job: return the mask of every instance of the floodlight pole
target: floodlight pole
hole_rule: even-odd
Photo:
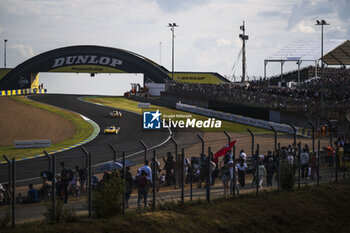
[[[243,21],[243,25],[241,27],[240,25],[240,30],[243,31],[243,34],[239,34],[239,38],[243,39],[242,40],[242,78],[241,82],[245,82],[246,70],[246,56],[245,45],[245,41],[249,39],[248,35],[245,35],[245,21]]]
[[[6,68],[6,44],[8,40],[6,39],[4,39],[4,68]]]
[[[169,23],[168,26],[169,27],[171,28],[172,34],[172,80],[174,80],[174,40],[175,36],[174,33],[175,27],[176,27],[180,26],[175,23]]]
[[[321,116],[323,116],[324,100],[324,82],[322,80],[324,76],[324,70],[323,53],[323,26],[326,25],[330,25],[324,20],[316,20],[316,26],[321,26],[321,86],[322,84],[321,91]]]

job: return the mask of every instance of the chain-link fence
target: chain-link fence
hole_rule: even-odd
[[[269,133],[255,133],[248,129],[247,133],[178,132],[166,143],[156,148],[149,146],[144,142],[136,142],[141,149],[138,153],[133,154],[127,151],[117,151],[118,145],[108,145],[111,149],[111,164],[117,166],[102,170],[102,166],[108,163],[96,163],[94,157],[99,156],[90,153],[82,146],[82,156],[86,160],[69,167],[59,156],[47,154],[48,166],[47,171],[41,171],[41,181],[30,180],[26,182],[29,186],[23,185],[24,181],[16,179],[16,160],[8,161],[8,183],[3,184],[2,197],[2,204],[0,208],[0,219],[4,218],[10,214],[12,225],[32,219],[42,219],[44,215],[49,221],[58,221],[59,208],[68,208],[77,215],[82,214],[92,217],[92,200],[102,183],[107,181],[112,176],[119,176],[125,178],[121,208],[122,212],[142,207],[154,209],[167,203],[182,203],[199,199],[206,199],[209,203],[212,198],[227,196],[236,197],[245,193],[255,192],[258,198],[261,190],[284,189],[285,176],[284,165],[291,167],[292,177],[295,181],[294,189],[299,189],[304,185],[314,184],[319,185],[320,182],[336,182],[349,176],[347,170],[350,160],[343,147],[330,148],[328,138],[313,140],[309,138],[297,138],[293,135],[283,134],[278,134],[274,130]],[[140,176],[142,170],[146,171],[147,183],[142,183]],[[145,161],[150,166],[148,171],[143,164]],[[69,165],[75,164],[70,160]]]

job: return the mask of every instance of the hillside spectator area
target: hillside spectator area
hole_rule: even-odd
[[[270,78],[270,86],[267,79],[263,79],[251,81],[244,84],[240,83],[232,83],[215,85],[211,84],[169,83],[166,88],[166,93],[180,96],[210,100],[214,100],[226,102],[253,106],[257,106],[271,109],[288,111],[293,112],[302,112],[311,115],[315,115],[321,112],[322,92],[323,90],[323,97],[324,106],[327,110],[327,115],[336,118],[340,118],[344,116],[346,109],[350,107],[350,70],[345,68],[326,68],[322,78],[318,77],[309,77],[312,75],[304,75],[300,84],[293,87],[279,87],[275,84],[282,78],[278,76]],[[283,76],[284,82],[296,81],[294,77],[297,70]],[[304,74],[312,74],[315,67],[308,67]]]

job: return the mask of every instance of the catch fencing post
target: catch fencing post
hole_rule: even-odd
[[[207,162],[207,175],[206,190],[206,197],[208,204],[210,201],[210,155],[211,149],[209,145],[208,149]]]
[[[320,179],[320,138],[318,141],[318,152],[317,167],[317,187],[319,187]]]
[[[297,131],[295,126],[291,124],[288,125],[293,129],[293,134],[294,144],[296,144],[297,136]]]
[[[16,198],[15,194],[16,190],[16,184],[15,186],[16,180],[16,164],[15,158],[12,158],[12,227],[15,228],[15,210]]]
[[[251,156],[253,157],[255,152],[254,151],[254,142],[255,144],[254,140],[255,136],[253,132],[248,128],[247,129],[249,133],[250,133],[252,137],[251,142],[252,142],[251,145]]]
[[[91,177],[92,173],[91,168],[91,154],[86,150],[84,146],[81,146],[81,148],[84,152],[86,155],[87,166],[85,167],[88,167],[88,177],[89,175],[88,181],[91,181],[89,182],[88,183],[88,187],[89,191],[88,196],[88,204],[89,218],[93,217],[92,216],[92,194]]]
[[[339,156],[339,148],[340,147],[336,146],[336,150],[335,163],[336,163],[335,168],[335,181],[337,184],[338,180],[338,168],[339,166],[338,167],[339,162],[338,164],[339,160],[338,158]]]
[[[110,144],[109,143],[109,147],[112,149],[113,153],[113,159],[115,163],[117,160],[117,150],[114,145]]]
[[[281,189],[281,153],[282,155],[281,150],[281,146],[279,142],[278,145],[278,191],[282,190]]]
[[[185,157],[184,152],[184,148],[182,148],[181,158],[182,160],[181,175],[182,173],[181,178],[181,204],[184,205],[184,174],[185,176],[184,171],[185,173],[184,164],[184,157],[185,159],[184,155]]]
[[[298,149],[298,171],[299,169],[298,174],[298,190],[300,189],[301,173],[301,142],[299,142]]]
[[[204,154],[205,145],[205,141],[203,137],[201,135],[197,134],[198,137],[201,141],[201,154]]]
[[[236,182],[237,184],[236,177],[236,158],[235,160],[236,154],[236,147],[234,144],[233,149],[233,188],[232,186],[233,194],[233,198],[235,198],[236,188]]]
[[[231,140],[231,138],[228,132],[226,131],[224,131],[224,132],[228,139],[228,144],[230,144]]]
[[[171,140],[175,145],[175,164],[178,160],[178,143],[173,136],[171,136]],[[177,176],[178,178],[177,174],[178,170],[177,172],[175,168],[174,170],[175,184],[175,186],[177,186],[178,182],[181,182],[177,180]]]
[[[342,157],[343,165],[343,178],[345,181],[346,177],[346,171],[345,156],[345,148],[343,151],[343,159]]]
[[[56,193],[56,182],[55,178],[56,168],[56,158],[54,154],[52,157],[52,220],[53,224],[55,224],[56,216],[55,209]]]
[[[344,116],[345,120],[347,123],[347,137],[349,143],[350,141],[350,120],[346,117],[348,116]]]
[[[88,191],[89,189],[88,198],[88,203],[89,213],[89,217],[91,220],[92,216],[92,186],[91,182],[92,176],[92,154],[90,153],[88,153],[88,177],[89,175],[88,182],[89,182],[88,185]]]
[[[193,189],[193,167],[191,162],[190,168],[192,169],[189,169],[190,173],[190,201],[192,201]]]
[[[144,162],[146,162],[147,158],[147,151],[148,147],[147,146],[143,141],[144,140],[140,140],[140,143],[143,145],[144,149]]]
[[[330,147],[334,147],[332,146],[333,144],[333,127],[332,123],[328,118],[324,117],[324,118],[327,122],[330,130]]]
[[[52,173],[52,178],[53,176],[52,183],[52,215],[52,222],[54,225],[55,221],[55,189],[55,160],[54,162],[55,158],[54,155],[52,159],[51,155],[45,150],[44,149],[44,153],[47,158],[48,158],[49,162],[49,171],[53,172]],[[51,163],[52,161],[52,170],[50,169]]]
[[[155,165],[156,161],[156,150],[153,150],[152,167],[152,184],[153,182],[152,187],[153,191],[152,196],[153,196],[152,207],[152,211],[155,211],[156,201],[155,186],[156,184],[155,185],[156,179],[155,180],[156,173],[156,169],[155,171],[156,167]]]
[[[48,158],[48,163],[49,161],[48,165],[49,163],[48,170],[51,171],[51,158],[50,154],[47,154],[49,153],[45,150],[44,149],[44,153],[47,158]]]
[[[6,155],[3,155],[4,159],[8,162],[8,189],[11,189],[11,162]]]
[[[122,214],[125,215],[125,192],[126,188],[125,190],[126,182],[126,174],[125,159],[125,153],[123,150],[122,157],[123,175],[123,179],[124,177],[123,186],[123,199]]]
[[[314,123],[310,120],[308,121],[312,128],[312,150],[315,154],[315,127]]]
[[[257,144],[257,153],[256,151],[257,157],[257,161],[256,176],[256,196],[258,200],[259,196],[259,182],[260,184],[259,175],[259,166],[260,164],[259,159],[260,161],[259,154],[259,144]]]

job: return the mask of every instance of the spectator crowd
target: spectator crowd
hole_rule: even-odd
[[[172,94],[183,96],[201,98],[211,100],[218,100],[226,102],[230,102],[239,104],[256,105],[273,109],[286,110],[293,110],[299,112],[305,112],[318,109],[321,105],[321,97],[323,91],[323,100],[326,106],[344,108],[349,107],[350,99],[350,69],[344,69],[326,68],[322,78],[316,77],[302,82],[295,87],[281,87],[269,85],[267,79],[262,79],[255,81],[251,81],[245,84],[239,83],[207,84],[183,83],[170,83],[167,85],[166,92]]]
[[[109,181],[112,177],[116,176],[125,180],[125,199],[126,207],[129,208],[129,199],[135,190],[137,194],[137,204],[138,208],[148,206],[148,195],[152,190],[153,185],[155,192],[159,192],[161,187],[167,186],[169,188],[178,189],[183,180],[184,185],[192,182],[197,185],[198,189],[214,186],[217,181],[222,182],[223,192],[224,195],[233,193],[233,187],[238,192],[250,183],[252,187],[262,188],[263,186],[271,188],[273,184],[273,178],[279,169],[279,161],[284,161],[291,169],[295,177],[300,165],[301,179],[309,180],[313,180],[318,176],[317,169],[319,161],[318,154],[310,150],[307,144],[303,146],[299,143],[281,147],[280,151],[268,151],[265,155],[256,151],[254,155],[248,157],[244,150],[243,150],[235,157],[230,149],[222,156],[220,160],[215,160],[213,152],[209,156],[202,154],[198,157],[184,158],[183,162],[180,155],[174,157],[171,152],[167,153],[166,158],[161,157],[162,163],[156,159],[154,164],[147,161],[138,169],[134,175],[131,172],[130,167],[126,167],[125,178],[121,169],[117,169],[112,171],[105,171],[100,179],[96,174],[92,173],[91,182],[93,192],[103,188],[104,184]],[[20,193],[17,198],[17,202],[22,204],[39,202],[43,200],[47,200],[52,194],[52,182],[55,178],[56,196],[61,199],[67,205],[69,196],[76,197],[86,193],[87,179],[87,169],[76,166],[74,170],[67,168],[65,163],[61,162],[61,174],[54,177],[50,171],[41,172],[42,183],[39,189],[34,188],[33,184],[28,185],[27,197],[22,197]],[[334,166],[334,162],[336,157],[336,148],[343,148],[345,143],[344,136],[337,139],[333,147],[323,148],[326,153],[327,162],[330,167]],[[0,184],[0,204],[6,191],[4,187]],[[251,181],[247,183],[247,175],[250,174]],[[155,170],[154,174],[152,171],[153,167]],[[155,176],[153,180],[153,173]]]

